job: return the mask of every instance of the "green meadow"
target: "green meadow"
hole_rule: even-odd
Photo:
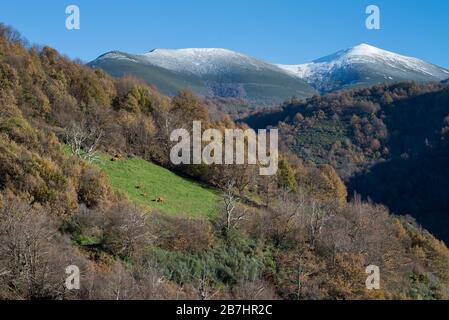
[[[120,160],[112,161],[110,156],[102,155],[100,159],[96,164],[107,175],[114,190],[125,194],[134,202],[145,207],[157,210],[164,213],[178,215],[185,215],[197,218],[202,217],[212,218],[216,215],[219,202],[219,196],[217,192],[194,181],[179,176],[172,172],[157,165],[139,158],[125,158]]]

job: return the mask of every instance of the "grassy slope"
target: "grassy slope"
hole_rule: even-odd
[[[143,65],[137,63],[124,60],[115,61],[117,60],[104,59],[100,61],[95,61],[89,64],[91,66],[95,68],[100,68],[104,70],[114,77],[121,77],[125,75],[132,75],[147,82],[151,85],[153,85],[164,94],[171,96],[176,94],[183,89],[189,89],[200,95],[207,95],[208,89],[205,83],[199,77],[192,75],[191,76],[174,73],[159,67],[147,64]]]
[[[214,191],[203,186],[195,182],[180,177],[172,172],[147,161],[137,158],[118,160],[120,161],[111,161],[110,157],[102,156],[101,160],[97,164],[108,176],[113,187],[117,191],[122,192],[128,195],[130,199],[140,205],[156,209],[164,213],[186,215],[193,217],[212,217],[216,214],[218,205],[219,197]],[[155,202],[159,198],[163,198],[163,202]]]

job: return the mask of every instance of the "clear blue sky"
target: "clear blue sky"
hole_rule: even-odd
[[[119,50],[131,53],[143,53],[155,48],[216,47],[227,48],[277,63],[303,63],[362,42],[407,55],[415,56],[436,64],[449,68],[449,1],[445,0],[313,0],[309,1],[299,0],[150,0],[76,0],[68,1],[42,0],[38,1],[14,0],[0,3],[0,21],[13,26],[33,43],[46,44],[73,58],[89,61],[108,51]],[[71,4],[77,4],[81,11],[81,31],[67,31],[65,27],[65,7]],[[365,29],[365,7],[370,4],[378,5],[381,10],[381,30],[375,31]]]

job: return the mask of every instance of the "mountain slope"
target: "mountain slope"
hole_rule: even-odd
[[[181,182],[174,174],[137,158],[156,159],[162,164],[168,162],[166,129],[169,120],[185,127],[192,123],[192,115],[204,110],[194,97],[177,98],[176,107],[154,90],[133,79],[116,79],[69,61],[49,47],[27,49],[17,42],[17,34],[0,25],[0,231],[0,299],[60,300],[64,299],[121,300],[201,299],[203,279],[216,299],[236,300],[257,299],[324,299],[328,300],[369,299],[447,299],[449,291],[449,251],[444,245],[410,221],[390,216],[383,207],[358,202],[334,206],[336,187],[341,183],[330,167],[308,168],[299,163],[280,167],[283,176],[297,177],[299,195],[277,183],[281,176],[270,179],[245,179],[252,176],[247,166],[226,166],[221,176],[228,181],[240,181],[264,201],[261,207],[236,201],[235,216],[246,215],[230,233],[225,231],[220,217],[225,217],[222,203],[215,211],[218,216],[214,221],[147,212],[112,191],[106,177],[92,165],[64,154],[63,140],[70,144],[72,134],[93,135],[102,129],[101,150],[115,153],[114,160],[99,164],[109,176],[113,187],[125,192],[135,201],[164,197],[152,205],[182,214],[193,208],[199,217],[212,201],[187,181]],[[79,265],[82,283],[89,283],[88,290],[63,290],[66,265]],[[374,263],[382,269],[382,290],[360,290],[366,277],[366,266]],[[218,168],[199,167],[204,176],[210,184],[220,178]],[[36,258],[23,263],[13,247]],[[301,292],[298,292],[298,270],[307,275],[301,278]],[[174,206],[175,201],[186,201],[179,212]],[[231,122],[213,124],[215,128],[225,128]],[[319,227],[320,233],[310,232],[311,224]],[[245,194],[235,190],[237,198],[244,199]],[[202,112],[208,125],[214,123]],[[201,199],[191,198],[194,191]]]
[[[359,193],[363,198],[387,205],[391,211],[397,214],[408,214],[441,239],[449,243],[449,230],[447,226],[449,219],[449,85],[431,83],[419,85],[412,82],[403,83],[343,91],[313,98],[305,102],[287,104],[281,109],[253,115],[244,121],[253,128],[278,127],[281,143],[304,160],[320,165],[331,164],[346,181],[350,194]]]
[[[194,93],[204,96],[232,98],[243,98],[254,104],[260,104],[264,105],[280,103],[292,96],[305,97],[310,97],[316,92],[311,86],[301,79],[272,64],[225,49],[183,49],[177,50],[157,49],[142,55],[132,55],[120,52],[111,52],[101,56],[88,65],[96,68],[100,68],[114,76],[120,76],[130,74],[138,77],[157,87],[162,92],[168,95],[173,95],[182,89],[191,89]]]
[[[134,158],[120,159],[116,161],[110,161],[110,157],[103,155],[98,163],[96,163],[107,176],[114,190],[125,193],[134,202],[145,207],[153,208],[161,212],[173,215],[201,218],[215,216],[219,197],[212,188],[208,188],[196,182],[183,178],[168,170],[157,165],[139,158]]]
[[[352,87],[360,87],[383,83],[389,83],[412,80],[419,82],[440,81],[446,79],[449,75],[449,71],[445,69],[412,57],[408,57],[384,50],[365,44],[361,44],[352,48],[338,52],[306,64],[294,65],[277,65],[282,69],[306,81],[316,89],[324,93]]]

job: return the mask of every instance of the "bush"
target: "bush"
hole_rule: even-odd
[[[97,206],[103,201],[107,200],[107,196],[112,194],[109,186],[107,182],[107,178],[105,176],[100,170],[87,165],[82,168],[80,179],[79,177],[78,195],[80,202],[81,202],[87,205],[87,207],[92,208]]]
[[[182,252],[190,252],[194,253],[209,250],[213,245],[215,241],[211,224],[209,221],[201,219],[166,217],[162,215],[158,215],[154,221],[155,223],[155,232],[157,236],[157,245],[165,249]]]
[[[64,271],[67,266],[75,264],[83,270],[87,262],[71,247],[69,239],[58,232],[58,226],[45,213],[45,208],[30,205],[28,201],[6,193],[1,201],[0,212],[0,269],[1,273],[0,282],[0,299],[66,299],[74,296],[74,292],[68,292],[64,285],[66,276]]]

